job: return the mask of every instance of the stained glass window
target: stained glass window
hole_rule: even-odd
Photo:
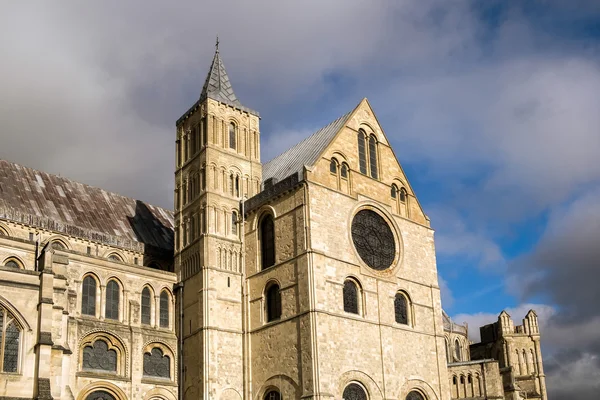
[[[397,293],[394,300],[395,318],[395,322],[402,324],[408,324],[408,309],[407,300],[405,296],[400,293]]]
[[[343,396],[343,400],[367,400],[367,395],[363,387],[356,383],[351,383],[344,389]]]
[[[408,396],[407,394],[406,400],[425,400],[424,396],[420,393],[420,392],[412,390],[414,391],[409,392]]]
[[[88,275],[84,278],[82,288],[82,308],[81,312],[85,315],[95,316],[96,310],[96,297],[97,285],[96,281],[93,277]]]
[[[359,296],[358,287],[356,283],[352,280],[349,279],[344,282],[343,291],[343,303],[344,311],[350,313],[359,314]]]
[[[149,287],[144,287],[141,298],[141,323],[147,325],[151,324],[151,293]]]
[[[281,298],[280,289],[277,284],[272,284],[268,289],[266,295],[266,304],[267,322],[273,321],[279,319],[281,316]]]
[[[358,142],[359,162],[360,173],[365,174],[367,173],[366,154],[366,146],[365,142],[366,138],[364,131],[360,130],[359,129],[358,138]]]
[[[169,295],[166,291],[162,291],[160,297],[160,327],[164,328],[168,328],[169,326]]]
[[[106,295],[105,314],[105,318],[110,319],[119,320],[120,289],[117,281],[112,280],[107,283],[106,289]]]
[[[371,135],[369,139],[369,151],[370,169],[370,173],[372,178],[376,179],[378,178],[377,155],[377,142],[375,138],[375,136]]]
[[[21,329],[6,311],[6,315],[2,317],[2,321],[0,321],[0,329],[5,328],[4,336],[0,334],[0,342],[3,340],[2,348],[3,352],[3,357],[2,370],[5,372],[17,372],[19,348]],[[2,326],[2,322],[6,322],[6,327]],[[4,310],[0,309],[1,314]]]
[[[6,267],[17,268],[15,269],[20,269],[20,266],[18,262],[14,260],[10,259],[12,260],[7,261],[5,264]]]
[[[261,222],[260,230],[261,242],[262,268],[263,270],[275,264],[275,254],[274,231],[274,224],[273,219],[271,215],[265,215]]]
[[[264,400],[281,400],[281,396],[279,392],[274,390],[272,390],[265,394]]]
[[[391,266],[395,257],[395,242],[393,234],[388,224],[382,216],[371,210],[366,209],[358,212],[353,219],[351,227],[351,232],[354,245],[361,259],[370,267],[376,270],[385,270]]]
[[[158,348],[154,348],[150,353],[145,353],[143,357],[143,372],[145,376],[149,376],[165,378],[170,378],[170,360],[169,356],[163,354],[162,350]]]
[[[85,400],[116,400],[116,398],[111,394],[105,391],[95,391],[87,396]]]
[[[107,343],[102,340],[98,340],[91,346],[86,346],[83,351],[83,357],[82,368],[85,370],[99,370],[111,372],[117,372],[117,352],[113,349],[109,349]]]

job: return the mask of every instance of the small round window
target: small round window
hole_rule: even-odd
[[[396,247],[393,233],[389,225],[381,215],[369,209],[365,209],[358,212],[353,219],[351,228],[351,232],[353,243],[361,259],[370,267],[376,270],[381,271],[388,269],[392,264],[395,257]]]

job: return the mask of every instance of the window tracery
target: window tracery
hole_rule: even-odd
[[[0,371],[10,373],[14,373],[18,371],[19,352],[21,340],[21,335],[22,329],[12,314],[8,310],[1,306],[0,307]]]
[[[83,352],[82,370],[98,370],[110,372],[117,372],[117,353],[115,349],[110,349],[107,343],[103,340],[97,340],[91,345],[84,347]]]
[[[149,353],[144,353],[143,358],[143,374],[147,376],[163,378],[170,378],[171,376],[170,367],[171,369],[171,361],[169,356],[164,354],[162,350],[156,347],[152,349]]]
[[[367,400],[367,395],[363,387],[357,383],[352,382],[344,388],[343,396],[343,400]]]

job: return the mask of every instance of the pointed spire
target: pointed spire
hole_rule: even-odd
[[[238,107],[241,107],[241,104],[235,95],[219,53],[219,40],[217,35],[215,54],[207,77],[201,93],[200,100],[203,100],[208,97],[218,101]]]

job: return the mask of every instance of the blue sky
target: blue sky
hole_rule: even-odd
[[[222,57],[241,103],[261,112],[263,160],[268,160],[368,98],[436,232],[436,247],[445,309],[460,322],[467,321],[472,328],[493,321],[506,306],[517,322],[533,306],[542,320],[543,345],[551,399],[596,399],[600,388],[600,295],[597,290],[600,228],[600,2],[583,0],[479,1],[456,0],[352,1],[333,0],[296,2],[227,1],[211,3],[183,1],[168,5],[159,1],[86,3],[62,2],[60,7],[43,3],[5,4],[0,19],[0,50],[3,55],[0,104],[0,157],[167,207],[172,206],[174,122],[198,97],[213,54],[216,33],[220,36]]]

